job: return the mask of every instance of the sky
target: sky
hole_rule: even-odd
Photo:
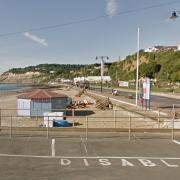
[[[0,74],[11,68],[18,67],[23,67],[45,63],[72,64],[86,64],[99,63],[101,60],[94,57],[99,56],[107,56],[110,58],[105,62],[111,62],[124,58],[129,55],[137,52],[137,29],[140,28],[140,49],[145,49],[157,45],[176,45],[180,44],[180,17],[173,21],[168,19],[173,10],[180,11],[180,0],[93,0],[0,0]]]

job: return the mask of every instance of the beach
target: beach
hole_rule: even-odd
[[[66,118],[68,119],[67,120],[72,123],[76,123],[78,125],[75,127],[85,127],[86,125],[86,119],[88,115],[88,123],[89,121],[88,127],[93,128],[110,128],[119,127],[123,128],[129,126],[129,116],[135,116],[140,118],[133,119],[132,127],[145,127],[150,128],[155,127],[157,126],[157,122],[147,118],[144,119],[144,117],[140,115],[132,113],[133,112],[128,112],[117,106],[116,106],[111,110],[100,110],[95,107],[95,101],[94,99],[83,94],[79,97],[76,95],[80,92],[73,88],[69,89],[68,87],[63,87],[61,88],[52,88],[49,90],[62,94],[64,94],[71,97],[73,101],[82,101],[86,100],[90,103],[84,108],[79,107],[75,109],[75,117],[72,117],[72,113],[70,113],[70,116]],[[5,92],[1,94],[0,98],[1,120],[1,125],[4,126],[10,126],[11,120],[12,118],[12,126],[17,127],[38,127],[42,125],[43,125],[43,118],[41,117],[29,117],[17,116],[17,96],[21,94],[23,92],[13,91],[11,92]]]

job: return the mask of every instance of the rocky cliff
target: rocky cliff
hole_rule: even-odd
[[[12,83],[27,84],[37,84],[42,80],[43,76],[42,77],[41,73],[37,72],[28,72],[21,74],[17,73],[19,74],[12,73],[10,72],[7,72],[3,73],[0,77],[0,82],[5,83]]]

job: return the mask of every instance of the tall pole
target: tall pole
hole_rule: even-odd
[[[116,81],[118,81],[118,77],[117,70],[116,68]]]
[[[138,78],[139,70],[139,28],[138,26],[137,40],[137,62],[136,75],[136,107],[138,104],[138,82],[139,76]]]
[[[103,56],[101,56],[101,57],[101,94],[102,92],[102,88],[103,78],[104,68],[103,65],[104,67]]]
[[[103,60],[104,58],[109,59],[109,57],[107,56],[97,56],[96,59],[100,58],[101,60],[101,94],[102,92],[102,86],[103,82],[104,68],[104,61]]]

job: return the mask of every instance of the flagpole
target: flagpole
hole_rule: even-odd
[[[139,76],[138,78],[139,70],[139,28],[138,26],[137,40],[137,62],[136,75],[136,107],[138,104],[138,82]]]

